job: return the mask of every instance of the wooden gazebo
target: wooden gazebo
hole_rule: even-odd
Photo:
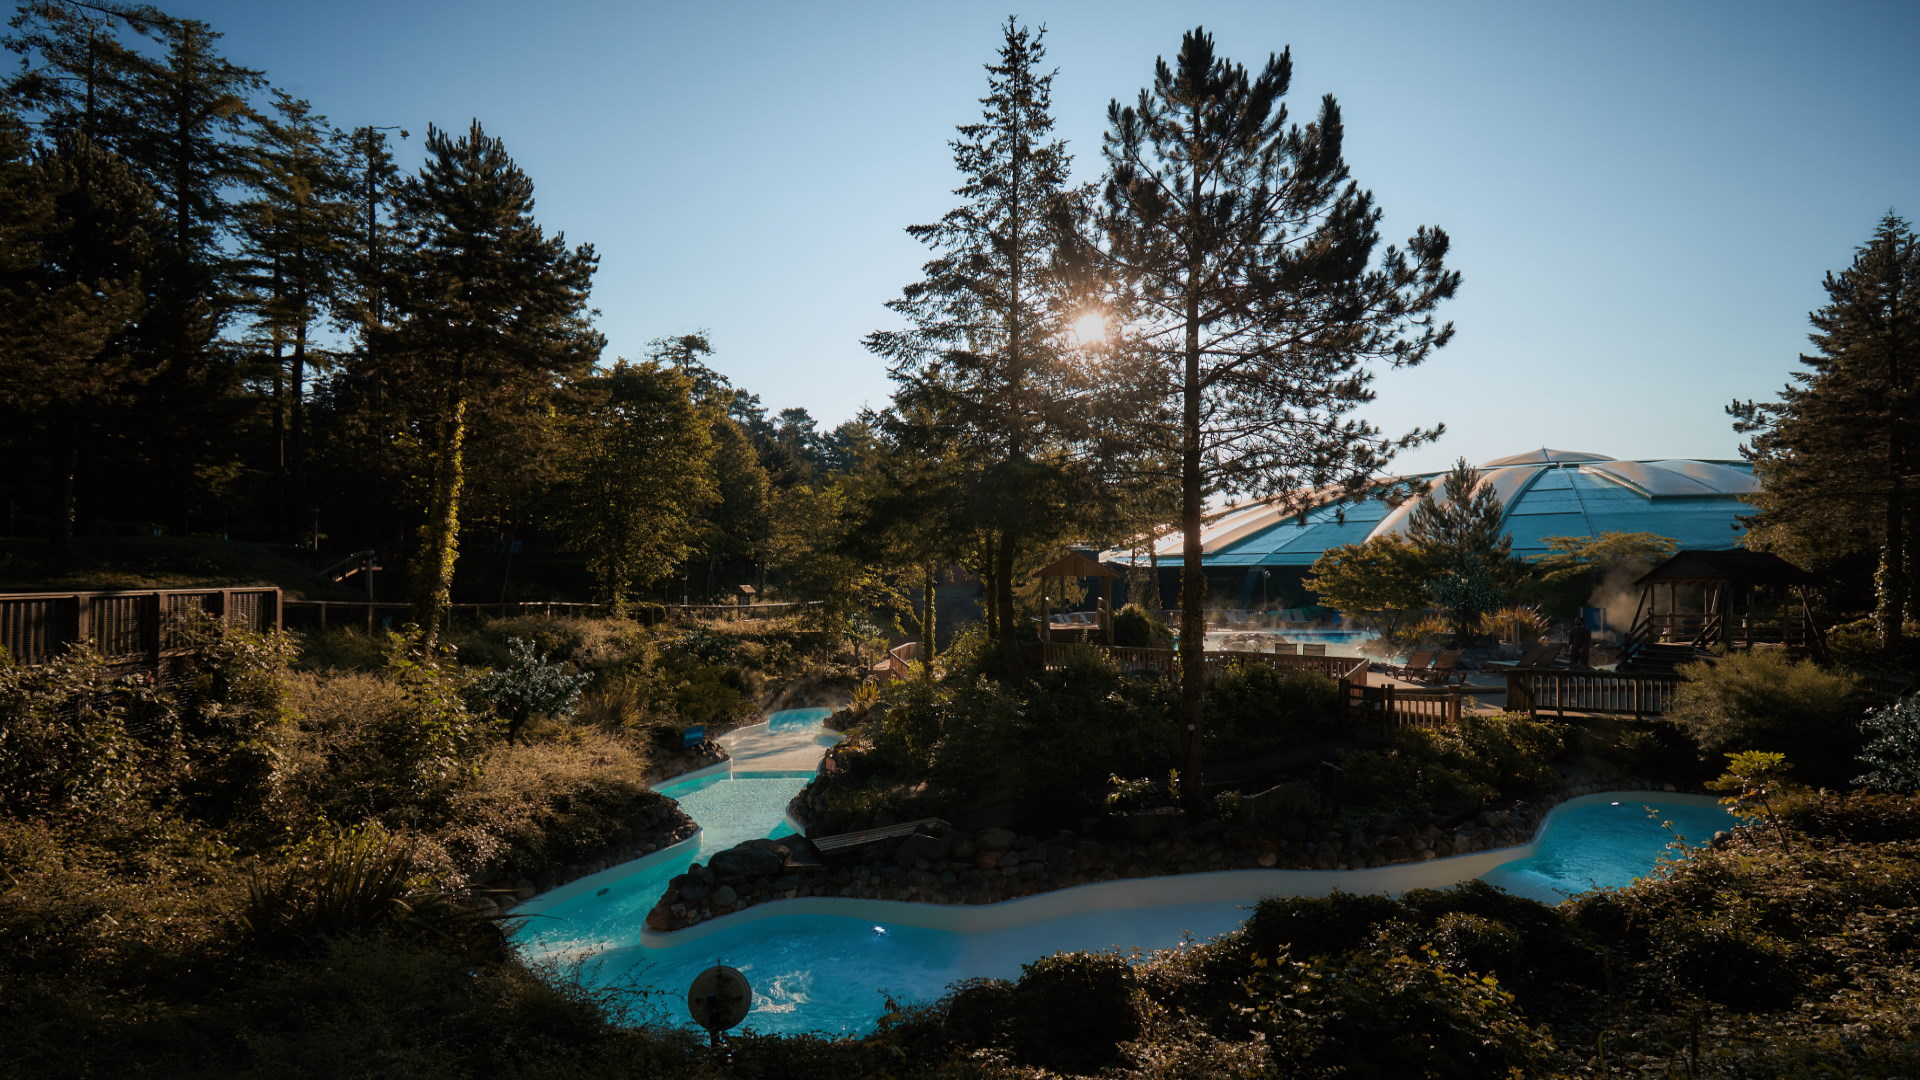
[[[1098,603],[1097,621],[1101,639],[1110,646],[1113,642],[1112,599],[1113,585],[1122,575],[1107,566],[1076,552],[1070,552],[1033,575],[1042,581],[1042,615],[1040,623],[1040,636],[1043,641],[1053,640],[1051,601],[1055,591],[1049,583],[1057,579],[1063,583],[1068,580],[1099,579],[1102,583],[1102,594]],[[1084,641],[1092,636],[1082,630],[1074,635]],[[1096,629],[1090,624],[1083,629]]]
[[[1717,647],[1740,648],[1769,645],[1803,648],[1817,655],[1824,655],[1824,639],[1812,616],[1806,589],[1819,583],[1818,577],[1772,554],[1745,550],[1687,550],[1678,552],[1634,582],[1641,592],[1634,620],[1623,644],[1623,656],[1634,656],[1647,646],[1670,644],[1702,649]],[[1755,603],[1770,597],[1772,604]]]

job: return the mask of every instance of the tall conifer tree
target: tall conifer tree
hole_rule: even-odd
[[[391,325],[378,333],[377,354],[390,391],[406,399],[423,474],[424,514],[413,571],[418,616],[432,641],[447,616],[457,555],[470,411],[515,401],[515,394],[587,372],[603,344],[589,323],[588,294],[597,258],[590,244],[570,249],[563,235],[546,236],[534,219],[533,183],[508,155],[500,139],[487,136],[477,120],[461,138],[430,127],[426,140],[427,159],[418,174],[401,183],[395,221],[404,249],[396,254],[388,288]]]
[[[11,434],[33,433],[22,445],[44,453],[48,480],[49,539],[56,553],[64,555],[71,545],[79,512],[79,481],[89,448],[103,428],[124,416],[132,393],[152,377],[152,369],[126,346],[142,307],[141,278],[150,265],[150,232],[160,224],[148,192],[116,158],[93,147],[84,137],[63,138],[35,154],[22,127],[10,117],[0,117],[0,244],[0,415]]]
[[[269,360],[277,527],[285,538],[291,525],[289,511],[305,504],[307,390],[310,371],[323,358],[309,347],[320,320],[345,296],[354,250],[356,216],[339,135],[304,101],[275,90],[273,115],[263,119],[253,154],[251,179],[255,194],[237,207],[243,259],[241,278]]]
[[[1811,314],[1815,352],[1799,357],[1808,370],[1797,372],[1775,402],[1735,401],[1728,409],[1739,432],[1754,436],[1744,449],[1763,488],[1752,500],[1760,509],[1747,539],[1748,546],[1778,551],[1814,565],[1840,567],[1855,559],[1872,567],[1875,618],[1883,647],[1893,652],[1903,648],[1906,623],[1914,614],[1910,547],[1916,525],[1915,466],[1920,457],[1920,321],[1920,241],[1906,220],[1889,212],[1846,270],[1825,277],[1828,304]]]
[[[1058,263],[1061,238],[1080,214],[1081,196],[1069,185],[1070,158],[1062,141],[1052,138],[1051,73],[1044,71],[1044,31],[1031,31],[1007,20],[998,62],[987,65],[988,89],[980,121],[961,126],[952,145],[964,203],[935,223],[907,229],[938,254],[924,266],[925,276],[888,305],[911,321],[910,329],[876,332],[867,339],[868,348],[889,360],[897,388],[889,425],[891,438],[923,459],[944,461],[944,468],[901,478],[900,492],[916,494],[929,514],[956,514],[964,520],[948,531],[990,530],[980,570],[990,589],[988,631],[1002,642],[1010,669],[1018,670],[1013,601],[1016,567],[1026,549],[1058,527],[1060,513],[1087,478],[1076,457],[1085,412],[1075,402],[1088,389],[1065,354],[1064,329],[1072,299]]]
[[[1290,53],[1271,56],[1258,75],[1215,54],[1213,37],[1198,28],[1186,35],[1174,66],[1159,60],[1153,83],[1131,107],[1112,102],[1105,151],[1110,167],[1103,212],[1107,266],[1129,295],[1132,346],[1155,370],[1164,393],[1160,417],[1176,436],[1152,450],[1177,463],[1184,536],[1181,597],[1183,760],[1191,793],[1202,791],[1204,582],[1200,531],[1209,497],[1220,494],[1333,488],[1359,493],[1398,450],[1433,436],[1420,430],[1392,439],[1349,414],[1371,398],[1369,361],[1416,365],[1451,337],[1451,327],[1434,324],[1432,311],[1457,288],[1458,275],[1443,266],[1449,240],[1442,231],[1422,227],[1404,249],[1390,246],[1376,258],[1380,213],[1369,194],[1351,182],[1342,154],[1343,121],[1333,98],[1324,98],[1316,121],[1292,126],[1283,102],[1291,80]]]

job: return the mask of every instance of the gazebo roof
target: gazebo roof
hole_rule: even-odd
[[[1658,582],[1695,582],[1704,581],[1729,582],[1746,586],[1802,586],[1819,584],[1820,578],[1770,553],[1737,549],[1733,550],[1682,550],[1637,579],[1636,586]]]
[[[1100,563],[1076,552],[1070,551],[1054,563],[1036,572],[1033,577],[1099,578],[1121,579],[1123,575]]]

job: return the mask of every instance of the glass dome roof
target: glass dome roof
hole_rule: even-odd
[[[1516,555],[1530,559],[1547,553],[1546,536],[1594,536],[1606,531],[1645,532],[1675,539],[1681,549],[1717,550],[1735,547],[1742,533],[1736,517],[1753,512],[1740,498],[1759,489],[1744,462],[1679,459],[1625,461],[1594,453],[1542,449],[1482,462],[1481,488],[1491,487],[1503,503],[1505,524]],[[1416,498],[1393,508],[1380,501],[1308,497],[1309,510],[1284,513],[1278,503],[1299,506],[1299,500],[1261,500],[1228,507],[1203,527],[1204,562],[1210,567],[1310,566],[1328,548],[1407,531]],[[1182,536],[1175,532],[1156,544],[1161,566],[1179,566]],[[1437,498],[1442,472],[1411,478],[1426,491],[1417,498]],[[1105,553],[1103,560],[1128,564],[1135,556],[1130,550]]]

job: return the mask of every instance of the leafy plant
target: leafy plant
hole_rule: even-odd
[[[1113,614],[1114,644],[1121,647],[1152,648],[1165,648],[1171,644],[1173,631],[1139,604],[1130,602]]]
[[[1721,776],[1707,783],[1708,790],[1730,792],[1721,801],[1733,815],[1762,818],[1774,827],[1784,849],[1791,847],[1787,831],[1779,819],[1775,802],[1798,789],[1788,777],[1790,769],[1785,754],[1763,751],[1744,751],[1728,754],[1728,768]]]
[[[347,830],[325,829],[293,847],[276,869],[256,869],[249,879],[248,901],[239,919],[250,944],[267,952],[312,948],[325,938],[386,931],[431,938],[474,958],[498,958],[505,945],[494,918],[467,907],[434,887],[414,869],[414,845],[374,827]]]
[[[1477,627],[1479,633],[1524,646],[1534,645],[1546,635],[1549,625],[1544,615],[1534,608],[1522,606],[1508,606],[1482,615]]]
[[[566,665],[548,662],[531,641],[516,638],[510,640],[511,664],[479,678],[472,686],[475,697],[490,704],[507,722],[507,742],[512,746],[529,719],[539,715],[564,717],[572,714],[591,675],[571,674]]]
[[[1869,713],[1861,723],[1861,729],[1871,737],[1856,758],[1870,770],[1855,779],[1856,784],[1882,791],[1902,793],[1920,792],[1920,696],[1911,695]]]
[[[490,733],[491,723],[469,710],[464,675],[455,663],[452,651],[434,643],[415,628],[389,634],[385,676],[398,687],[409,708],[392,716],[377,735],[390,764],[388,781],[402,800],[434,800],[445,796],[459,778],[477,771],[480,753]]]

